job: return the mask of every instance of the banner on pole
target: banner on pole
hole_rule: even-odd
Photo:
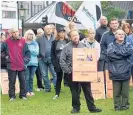
[[[87,28],[87,29],[92,28],[96,29],[98,24],[98,22],[102,14],[101,5],[100,1],[84,1],[81,5],[77,11],[75,15],[76,15],[77,19],[83,24],[83,26]]]

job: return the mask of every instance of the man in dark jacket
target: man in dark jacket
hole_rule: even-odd
[[[69,74],[68,79],[68,81],[69,83],[72,96],[72,104],[73,108],[71,112],[72,113],[78,113],[80,110],[80,87],[82,87],[85,97],[88,109],[91,112],[100,112],[103,110],[96,108],[96,106],[94,104],[94,98],[93,100],[90,84],[90,82],[76,82],[72,81],[72,49],[75,48],[82,48],[86,47],[79,41],[79,35],[78,31],[72,30],[74,31],[70,31],[70,34],[71,42],[68,43],[63,49],[61,53],[60,60],[60,65],[62,69],[65,72],[63,73],[67,73]]]
[[[120,110],[124,110],[129,109],[129,84],[131,73],[131,56],[133,53],[133,47],[128,41],[127,43],[125,39],[124,41],[125,35],[125,34],[123,30],[117,30],[115,34],[115,36],[116,40],[113,43],[109,44],[107,51],[108,61],[109,67],[109,71],[110,79],[112,80],[113,84],[113,93],[114,103],[114,107],[116,111]]]
[[[6,40],[5,41],[2,45],[1,48],[1,52],[5,52],[7,61],[8,76],[9,82],[9,93],[10,101],[14,100],[16,98],[15,95],[15,88],[16,76],[18,75],[19,80],[20,84],[20,91],[19,98],[26,99],[26,91],[25,74],[25,67],[27,66],[25,66],[30,60],[30,52],[27,45],[25,41],[25,39],[24,39],[20,37],[19,38],[19,33],[18,29],[14,28],[12,28],[11,31],[10,30],[12,36],[10,37]]]
[[[108,22],[107,18],[104,16],[103,15],[100,19],[100,27],[96,29],[96,34],[95,39],[98,40],[96,41],[100,43],[101,39],[102,36],[104,32],[108,31],[109,29],[107,26]]]
[[[39,46],[39,65],[42,77],[43,77],[44,85],[45,92],[50,92],[51,90],[50,79],[49,81],[48,74],[48,69],[50,69],[51,75],[52,73],[54,86],[56,89],[56,73],[55,73],[53,65],[51,61],[51,47],[52,43],[55,39],[54,35],[52,33],[52,29],[50,25],[46,25],[44,28],[44,35],[37,39],[37,42]]]
[[[111,19],[111,20],[109,24],[110,26],[110,30],[104,33],[101,39],[100,45],[101,47],[101,52],[99,61],[98,65],[98,69],[99,71],[103,71],[108,69],[107,64],[107,49],[108,45],[114,41],[115,37],[114,38],[114,33],[115,33],[119,26],[118,20],[115,18]]]

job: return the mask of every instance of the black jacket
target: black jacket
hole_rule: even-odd
[[[104,33],[105,32],[109,30],[110,29],[106,26],[100,26],[100,27],[96,29],[96,34],[95,39],[98,40],[96,41],[100,43],[102,36]]]
[[[108,45],[114,41],[115,39],[115,37],[112,31],[108,31],[104,33],[101,39],[100,46],[101,46],[101,50],[100,59],[98,60],[102,60],[107,61],[107,49]]]
[[[123,44],[119,44],[115,42],[117,41],[112,42],[114,43],[109,44],[107,51],[108,63],[109,69],[110,79],[115,80],[126,80],[130,79],[131,73],[131,56],[133,53],[133,47],[130,43],[125,41]]]
[[[82,48],[86,47],[84,43],[83,45],[83,43],[79,41],[79,44],[77,45],[73,44],[73,43],[71,40],[63,49],[61,53],[60,60],[60,65],[64,73],[68,73],[68,74],[72,73],[72,60],[73,48]]]
[[[1,69],[6,69],[7,67],[6,54],[5,52],[1,52]],[[1,45],[1,44],[0,43],[0,45]]]
[[[60,58],[59,60],[57,56],[58,51],[57,53],[56,48],[58,41],[59,40],[55,40],[52,42],[51,51],[51,61],[53,65],[56,72],[60,72],[61,70],[60,64],[59,62]],[[66,43],[68,43],[70,41],[67,39],[65,39]]]

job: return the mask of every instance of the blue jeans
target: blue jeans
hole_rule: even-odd
[[[27,92],[33,92],[33,80],[35,72],[37,68],[36,66],[27,66],[25,74],[26,74],[26,88]]]
[[[45,90],[51,90],[50,79],[49,81],[48,74],[48,67],[53,77],[53,83],[55,88],[56,86],[56,78],[57,80],[56,74],[54,70],[54,66],[52,65],[51,60],[45,61],[42,59],[40,60],[39,61],[39,65],[42,76],[44,82],[44,86]]]

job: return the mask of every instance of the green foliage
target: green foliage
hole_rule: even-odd
[[[112,1],[103,1],[101,2],[102,10],[103,15],[107,17],[109,21],[111,18],[116,18],[120,19],[124,17],[125,13],[126,12],[118,8],[114,8],[111,2]]]
[[[64,86],[62,83],[61,93],[59,98],[55,100],[51,99],[54,97],[55,93],[53,85],[51,83],[52,89],[52,91],[48,93],[47,93],[43,91],[38,92],[34,91],[36,96],[28,97],[28,100],[22,100],[17,97],[19,97],[18,93],[16,100],[12,102],[9,102],[9,98],[8,95],[1,95],[1,115],[70,115],[70,112],[72,108],[71,103],[71,93],[69,88],[68,87],[64,87]],[[94,113],[94,115],[133,115],[133,102],[133,86],[130,90],[130,109],[128,110],[116,112],[113,108],[113,99],[104,99],[95,101],[96,106],[102,109],[102,112],[98,113]],[[82,91],[80,96],[81,104],[81,110],[79,114],[77,115],[93,115],[93,113],[91,113],[88,111],[84,96]],[[36,88],[36,78],[34,81],[34,88]]]
[[[109,13],[107,15],[109,21],[111,18],[118,18],[118,19],[122,18],[125,14],[125,12],[117,8],[113,9],[111,9]]]
[[[86,30],[80,30],[82,34],[83,33],[86,37],[88,34],[88,30],[84,29]]]

